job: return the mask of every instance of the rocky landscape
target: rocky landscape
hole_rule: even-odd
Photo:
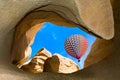
[[[119,48],[120,40],[120,4],[120,0],[111,0],[112,1],[112,5],[111,7],[110,0],[60,0],[61,1],[55,0],[20,0],[0,0],[0,52],[0,80],[81,80],[89,80],[119,80],[120,78],[119,73],[120,75],[120,69],[119,71],[120,66],[119,61],[120,63],[120,46]],[[29,41],[29,40],[33,40],[29,36],[27,39],[25,35],[23,38],[23,33],[18,28],[18,33],[22,33],[20,37],[16,37],[16,40],[14,44],[13,41],[13,34],[15,37],[14,31],[16,27],[15,28],[16,24],[18,26],[19,21],[22,21],[24,16],[28,14],[28,12],[32,13],[35,8],[36,10],[36,8],[40,10],[51,11],[49,15],[52,15],[54,19],[50,19],[54,22],[59,23],[59,25],[66,23],[66,26],[68,26],[67,24],[72,25],[75,23],[75,25],[80,25],[81,22],[86,29],[84,30],[90,33],[94,33],[99,36],[103,38],[102,39],[98,38],[94,44],[88,57],[86,60],[86,67],[84,70],[71,74],[67,75],[63,74],[55,74],[47,72],[40,74],[32,74],[20,71],[20,70],[11,64],[10,60],[11,47],[12,46],[17,43],[16,48],[19,46],[24,47],[19,44],[20,39],[24,38],[25,40],[28,39],[28,42],[23,41],[23,43],[27,43],[24,49],[26,50],[21,50],[22,48],[17,51],[13,50],[14,53],[12,54],[11,55],[17,55],[12,58],[13,65],[14,64],[19,66],[17,67],[21,67],[21,63],[22,64],[27,61],[30,54],[27,54],[32,50],[27,46],[31,46],[27,44],[33,43]],[[31,18],[28,18],[28,24],[26,19],[26,26],[25,24],[21,24],[21,28],[23,28],[23,32],[28,29],[27,26],[30,27],[29,20]],[[39,15],[36,14],[36,17],[45,16],[43,15],[48,16],[48,13],[42,12],[44,13],[39,13]],[[66,19],[55,19],[59,17],[56,16],[63,17]],[[59,13],[59,15],[54,15],[53,11],[57,13]],[[113,50],[111,55],[110,56],[111,50]],[[30,16],[35,16],[35,14],[34,14]],[[20,55],[22,51],[23,55]],[[113,15],[114,17],[114,22],[113,19]],[[112,10],[113,8],[113,12],[112,14]],[[17,58],[16,56],[20,56]],[[45,17],[42,18],[45,19]],[[18,34],[15,35],[18,36]],[[113,45],[113,47],[110,46]],[[110,53],[109,52],[110,49]]]
[[[44,72],[48,72],[61,73],[66,73],[66,74],[75,72],[79,70],[80,70],[76,63],[73,61],[60,55],[61,54],[55,54],[52,56],[51,57],[51,53],[44,48],[43,48],[32,58],[31,62],[30,60],[27,64],[22,65],[21,69],[24,71],[30,72],[33,73],[40,73],[44,71]]]
[[[63,57],[62,55],[55,53],[57,54],[54,54],[50,59],[49,57],[45,63],[44,68],[45,73],[46,72],[50,72],[61,73],[65,73],[66,74],[75,72],[80,70],[79,66],[73,61],[71,59]]]
[[[76,21],[75,23],[68,20],[63,17],[65,16],[61,17],[60,14],[53,13],[55,12],[46,11],[46,7],[44,7],[40,9],[32,12],[33,13],[30,13],[23,18],[16,27],[15,29],[13,41],[12,48],[11,59],[13,64],[20,68],[22,67],[22,69],[27,71],[27,70],[32,72],[34,73],[38,73],[36,72],[31,70],[31,68],[28,69],[28,65],[21,67],[28,62],[31,55],[31,51],[32,51],[30,46],[34,43],[34,39],[37,32],[45,23],[45,22],[49,22],[62,26],[74,27],[72,26],[76,25]],[[97,38],[97,39],[93,45],[91,49],[90,53],[86,59],[84,65],[84,67],[87,67],[93,64],[98,62],[103,59],[110,54],[113,53],[113,46],[112,40],[108,40]],[[91,28],[89,28],[89,32],[93,34],[97,33],[97,37],[98,35],[100,36],[107,39],[112,38],[114,34],[114,31],[112,19],[112,12],[110,15],[110,13],[108,14],[104,14],[106,15],[104,16],[109,15],[109,19],[108,17],[106,21],[110,21],[109,24],[107,24],[103,22],[105,24],[101,24],[97,25],[94,21],[94,20],[93,18],[91,22],[87,22],[92,17],[86,18],[83,13],[82,15],[83,19],[87,20],[86,21],[86,25],[87,25]],[[54,70],[48,60],[53,61],[53,58],[56,56],[54,56],[50,59],[48,59],[46,63],[48,63],[49,64],[50,70],[45,66],[48,69],[44,71],[58,72],[63,73],[61,72],[67,73],[67,69],[66,72],[62,71],[60,62],[59,63],[59,60],[57,64],[54,64],[58,66],[59,66],[60,70],[56,68],[58,70]],[[29,65],[33,66],[33,61],[37,59],[35,58],[33,58],[33,59]],[[99,27],[98,31],[97,28],[95,28],[101,25],[105,28]],[[43,72],[43,66],[45,65],[42,65],[40,73],[41,72]],[[96,18],[99,20],[103,19],[106,17],[102,17],[100,18]],[[52,8],[54,6],[50,6],[50,8],[48,8],[48,10]],[[60,61],[61,61],[63,62],[60,57],[59,56],[58,59],[60,58]],[[92,25],[97,26],[94,28],[92,27],[94,26]],[[92,31],[93,28],[95,30]],[[94,33],[94,31],[95,31],[97,32]],[[102,9],[100,8],[99,8],[100,10]],[[103,10],[102,10],[103,12],[105,11]],[[108,11],[111,12],[111,10]],[[45,11],[42,10],[44,9]],[[43,11],[38,11],[41,10]],[[75,69],[77,72],[76,68]],[[72,72],[71,70],[70,73]],[[97,4],[96,6],[98,6]],[[94,22],[94,24],[92,23]],[[107,44],[107,48],[106,46]],[[84,10],[83,11],[84,13]],[[108,33],[105,33],[106,32]],[[74,70],[73,71],[74,73]],[[39,74],[39,71],[38,72]]]
[[[31,47],[29,47],[33,44],[35,36],[38,30],[40,30],[40,29],[45,23],[46,22],[50,22],[58,25],[63,26],[65,25],[69,27],[73,27],[75,24],[76,23],[71,23],[62,17],[61,17],[57,14],[53,13],[55,12],[41,11],[37,11],[33,12],[29,14],[21,21],[19,23],[16,27],[15,29],[13,41],[12,48],[11,59],[13,64],[14,64],[19,68],[25,63],[27,62],[31,54]],[[106,40],[98,38],[97,39],[93,45],[91,49],[90,53],[85,61],[85,62],[84,66],[87,67],[93,64],[98,62],[103,59],[110,54],[113,53],[113,46],[114,46],[112,42],[112,40]],[[107,44],[107,48],[106,46]],[[43,16],[40,16],[41,15]]]
[[[40,50],[32,59],[28,64],[22,65],[21,69],[24,71],[26,71],[34,73],[39,73],[43,72],[44,68],[44,64],[46,60],[50,57],[52,57],[51,53],[44,48],[40,49]]]

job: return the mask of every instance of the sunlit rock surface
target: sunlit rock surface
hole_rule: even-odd
[[[26,71],[34,73],[39,73],[43,72],[44,66],[44,64],[46,60],[47,59],[52,56],[51,53],[44,48],[42,48],[32,59],[29,64],[25,65],[23,65],[21,69],[24,71]]]
[[[48,72],[63,73],[72,73],[77,71],[80,70],[78,65],[76,63],[70,59],[64,57],[58,54],[54,54],[53,57],[50,52],[44,48],[42,48],[32,59],[32,60],[27,63],[29,64],[25,64],[20,68],[24,71],[35,73],[39,73],[43,72],[43,69],[46,73],[46,71]]]
[[[62,56],[58,54],[54,54],[52,57],[47,59],[44,66],[44,71],[47,72],[45,71],[49,72],[62,73],[72,73],[77,71],[80,70],[76,63],[69,59]]]
[[[85,68],[93,64],[98,62],[106,57],[110,54],[114,52],[114,47],[115,47],[112,40],[108,40],[100,39],[99,38],[97,39],[96,40],[93,44],[91,48],[91,50],[86,59],[84,62],[84,66]]]
[[[11,65],[9,56],[11,47],[11,43],[13,38],[13,32],[14,28],[17,23],[26,13],[35,8],[39,7],[39,5],[41,5],[47,1],[42,0],[44,1],[36,0],[35,1],[31,0],[22,0],[22,2],[17,0],[1,0],[0,3],[1,4],[0,7],[1,8],[0,15],[0,53],[0,80],[81,80],[89,80],[87,79],[94,80],[119,80],[120,78],[120,57],[120,46],[119,48],[120,40],[120,4],[120,0],[114,0],[113,8],[114,12],[115,28],[115,36],[113,40],[112,40],[115,45],[115,49],[113,54],[109,56],[105,59],[98,63],[93,65],[92,66],[85,69],[76,73],[69,75],[57,74],[47,73],[41,74],[35,75],[37,74],[31,74],[24,72],[19,71],[19,70],[12,65]],[[109,1],[110,0],[81,0],[84,1],[91,1],[91,3],[85,3],[88,4],[95,4],[94,1],[96,1],[101,2],[95,5],[105,6],[103,4],[109,4]],[[93,11],[99,12],[101,11],[96,9]],[[74,5],[70,5],[70,7],[76,6]],[[106,19],[102,19],[100,20],[106,21]],[[86,7],[85,5],[85,8],[89,8],[91,6]],[[89,13],[87,14],[90,15],[89,11],[85,13]],[[104,26],[98,26],[100,27],[105,28]],[[65,3],[67,5],[69,5],[69,3]],[[96,14],[96,13],[94,14],[98,16],[100,16]],[[92,8],[94,9],[94,5]],[[64,0],[63,0],[63,2],[66,1]],[[55,0],[53,0],[54,3]],[[57,0],[56,0],[56,4],[57,2]],[[67,1],[70,2],[70,1],[71,0]],[[92,11],[91,8],[90,11]],[[106,2],[107,1],[108,1],[108,3]],[[105,8],[107,7],[102,7]],[[108,13],[110,12],[105,12]],[[76,11],[75,13],[77,13]],[[96,27],[95,25],[94,27]],[[99,24],[99,21],[98,22]],[[109,22],[108,23],[109,25]]]
[[[39,12],[34,12],[26,16],[19,24],[20,25],[17,25],[15,29],[14,36],[12,44],[11,57],[12,63],[16,65],[16,66],[20,68],[24,63],[28,61],[30,56],[31,56],[31,47],[30,47],[34,41],[34,38],[38,30],[42,27],[44,23],[48,21],[62,26],[62,25],[73,26],[73,24],[71,24],[66,20],[53,12],[50,12],[43,11]]]

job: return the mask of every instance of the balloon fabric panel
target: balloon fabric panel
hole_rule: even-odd
[[[65,42],[65,49],[69,55],[70,55],[78,59],[80,59],[82,55],[86,52],[88,46],[88,42],[86,38],[78,34],[73,34],[75,35],[71,35],[70,38],[69,36]]]

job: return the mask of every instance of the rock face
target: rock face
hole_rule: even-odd
[[[53,55],[52,57],[47,59],[44,66],[44,71],[47,72],[45,71],[49,72],[62,73],[67,73],[65,74],[69,73],[72,73],[77,71],[80,70],[76,63],[75,63],[71,60],[62,56],[58,54]]]
[[[119,48],[120,40],[120,0],[111,0],[114,1],[113,8],[114,12],[115,28],[115,37],[113,38],[113,42],[115,45],[115,49],[114,54],[111,55],[107,58],[96,64],[92,65],[92,66],[87,68],[82,71],[79,71],[76,73],[69,75],[58,74],[46,73],[38,75],[26,73],[24,71],[24,73],[15,68],[13,65],[11,65],[9,57],[11,47],[13,36],[13,32],[14,28],[20,19],[22,19],[25,14],[34,9],[42,6],[43,8],[46,4],[50,4],[59,5],[54,7],[57,9],[56,12],[58,11],[59,12],[65,16],[67,15],[67,19],[71,21],[78,22],[79,24],[79,21],[78,21],[81,15],[79,15],[78,10],[79,8],[79,11],[85,10],[85,12],[83,12],[84,16],[84,18],[86,14],[88,14],[86,17],[89,19],[89,17],[92,17],[90,12],[88,11],[90,11],[100,18],[101,22],[97,17],[98,21],[96,22],[94,17],[94,22],[96,25],[92,26],[98,31],[95,31],[99,33],[100,26],[102,28],[100,31],[100,32],[104,31],[104,33],[110,37],[112,34],[111,35],[106,32],[113,28],[106,28],[105,26],[101,26],[99,25],[96,23],[102,23],[102,21],[108,24],[111,22],[106,22],[106,18],[108,18],[109,17],[104,18],[103,19],[104,15],[99,17],[99,15],[110,13],[108,12],[104,12],[98,9],[96,9],[95,5],[101,7],[103,6],[103,9],[105,9],[109,11],[107,7],[109,7],[111,8],[109,1],[110,0],[80,0],[78,1],[86,1],[84,6],[82,10],[80,9],[80,4],[82,5],[84,3],[78,2],[80,3],[77,2],[78,0],[55,0],[50,1],[42,0],[0,0],[0,9],[1,7],[0,14],[0,65],[0,80],[81,80],[89,80],[87,79],[94,80],[119,80],[120,78],[120,46]],[[75,16],[72,16],[68,13],[72,12]],[[92,21],[93,18],[87,21],[92,23],[93,21]],[[74,4],[75,1],[76,1],[77,4],[78,5]],[[86,28],[89,29],[89,26]],[[71,10],[73,11],[69,11],[69,9]],[[102,12],[100,14],[98,12]],[[100,34],[104,35],[103,33]],[[60,6],[60,8],[57,7]],[[83,22],[86,23],[86,21]],[[105,38],[108,39],[108,38],[109,37]],[[73,1],[74,1],[74,2],[70,2]],[[91,7],[92,9],[89,8]],[[67,9],[68,11],[65,10]],[[96,12],[98,13],[97,15]],[[105,6],[106,4],[106,8]],[[63,10],[64,8],[64,12]]]
[[[12,63],[16,65],[16,66],[20,68],[25,62],[27,62],[31,54],[31,49],[30,45],[34,42],[34,37],[36,33],[41,27],[44,23],[45,22],[51,22],[55,24],[62,25],[71,26],[77,25],[75,24],[84,26],[82,28],[86,27],[86,31],[93,33],[105,39],[109,39],[113,38],[114,34],[113,19],[112,11],[111,6],[109,1],[93,1],[75,0],[77,1],[72,0],[69,4],[69,5],[64,4],[66,1],[68,4],[68,1],[66,0],[56,1],[50,0],[50,2],[52,5],[47,5],[43,7],[39,8],[36,6],[34,8],[31,6],[36,5],[34,0],[33,4],[34,5],[29,6],[29,8],[25,9],[25,6],[27,6],[32,3],[28,1],[28,5],[25,5],[21,6],[24,8],[19,9],[19,12],[15,15],[11,17],[10,18],[13,19],[14,19],[14,21],[9,23],[10,24],[14,22],[15,23],[17,17],[17,19],[24,15],[23,12],[29,11],[29,10],[37,8],[37,9],[33,11],[29,14],[17,24],[15,31],[14,36],[12,47],[11,56]],[[13,4],[14,7],[16,11],[16,8],[15,6],[17,6],[21,7],[20,5]],[[104,5],[102,7],[100,3],[104,3]],[[12,13],[14,13],[18,12],[13,10],[13,12]],[[9,18],[8,16],[8,19],[4,19],[9,21]],[[48,4],[49,4],[49,1],[45,3]],[[11,3],[15,1],[12,1],[8,3]],[[20,3],[16,1],[17,4],[19,4]],[[44,3],[40,5],[44,5],[46,4]],[[78,6],[73,6],[76,4]],[[9,10],[8,10],[8,13],[10,13]],[[9,16],[12,15],[12,14],[9,14]],[[104,26],[104,28],[102,27],[100,26]],[[44,0],[43,1],[40,2],[44,2]],[[7,13],[3,13],[6,14],[7,14]],[[98,16],[95,15],[97,14]],[[6,17],[5,15],[4,18]],[[72,4],[72,8],[71,6]],[[91,13],[91,17],[90,15]],[[10,21],[12,21],[11,19]],[[87,5],[89,6],[86,6]],[[104,8],[105,7],[107,8]],[[41,10],[43,11],[40,11]],[[55,12],[52,12],[53,11]],[[56,14],[57,13],[59,14]],[[20,16],[17,16],[18,15]],[[2,20],[1,21],[2,23]]]
[[[58,54],[56,54],[52,56],[51,53],[44,48],[43,48],[31,59],[33,60],[27,61],[29,62],[23,64],[21,68],[24,72],[25,71],[35,73],[39,73],[43,72],[43,70],[48,72],[63,73],[72,73],[77,71],[80,70],[76,63],[75,63],[71,60],[62,56]]]
[[[19,25],[16,26],[14,35],[12,47],[11,56],[12,63],[16,65],[19,69],[25,62],[27,62],[31,54],[31,47],[30,47],[34,41],[34,38],[38,30],[42,27],[44,23],[48,21],[49,22],[53,22],[51,23],[57,24],[62,26],[65,25],[69,26],[73,26],[73,24],[71,24],[66,20],[61,17],[57,14],[53,13],[55,12],[50,12],[42,11],[40,12],[34,12],[26,16],[19,24]]]
[[[49,52],[44,48],[42,48],[32,59],[29,64],[25,65],[24,65],[20,68],[24,71],[26,71],[34,73],[39,73],[43,72],[44,66],[44,64],[47,58],[48,59],[50,56],[51,58],[51,53]]]
[[[70,1],[70,2],[66,0],[62,0],[58,2],[58,1],[53,0],[51,5],[48,5],[37,10],[40,10],[53,11],[59,14],[65,18],[70,20],[71,21],[84,26],[83,28],[85,27],[88,31],[89,32],[93,33],[103,38],[108,40],[114,37],[114,27],[113,14],[111,5],[109,0],[101,0],[103,1],[96,0],[92,1],[90,0],[84,1],[86,0],[74,0]],[[63,4],[65,3],[69,3],[67,2],[71,3],[69,5]],[[76,12],[75,14],[70,12]],[[72,5],[76,5],[76,7],[74,6]],[[104,26],[104,28],[102,27],[100,26]],[[105,20],[107,21],[104,21]]]
[[[106,40],[97,38],[93,45],[92,44],[91,50],[86,59],[84,62],[84,66],[85,68],[93,64],[98,62],[103,59],[110,54],[114,52],[114,49],[115,45],[114,45],[112,40]]]

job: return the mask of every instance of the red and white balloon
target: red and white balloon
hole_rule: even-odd
[[[86,51],[88,47],[88,42],[86,38],[78,34],[74,34],[76,35],[73,35],[67,38],[67,40],[65,42],[65,49],[69,55],[70,55],[78,59],[79,62],[80,60],[80,59],[82,56]]]

